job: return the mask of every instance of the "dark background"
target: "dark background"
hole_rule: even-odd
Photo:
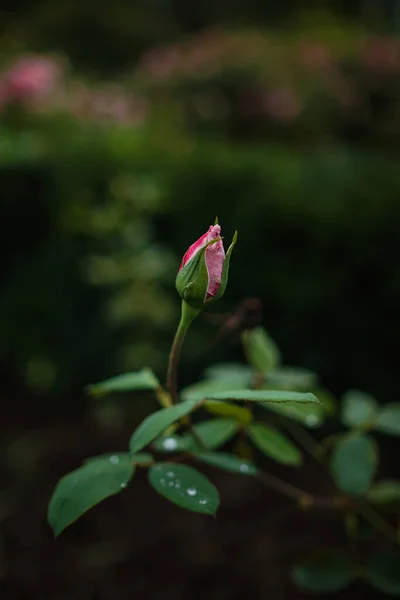
[[[81,390],[88,383],[148,364],[163,381],[168,351],[180,311],[173,283],[181,254],[219,216],[226,242],[239,229],[227,293],[212,312],[228,313],[249,296],[263,300],[265,325],[281,348],[285,363],[312,369],[336,396],[353,386],[374,394],[380,402],[397,400],[400,274],[398,266],[400,205],[399,151],[400,127],[400,4],[396,1],[310,2],[248,2],[156,0],[137,2],[90,2],[2,2],[0,10],[0,234],[2,248],[0,304],[1,402],[0,438],[3,460],[0,491],[0,585],[6,598],[124,599],[133,598],[302,598],[289,579],[290,566],[306,550],[344,541],[333,515],[298,513],[293,504],[249,481],[209,471],[223,496],[218,521],[183,512],[155,496],[140,473],[128,491],[94,509],[55,541],[45,521],[47,503],[57,479],[88,455],[126,448],[131,431],[156,403],[148,396],[99,403],[89,400]],[[197,319],[185,345],[180,376],[182,385],[193,381],[211,361],[243,359],[238,337],[230,335],[210,351],[203,350],[217,328],[204,317]],[[267,463],[267,468],[302,486],[329,493],[329,482],[311,463],[295,474]],[[341,597],[378,597],[360,584]],[[23,79],[18,87],[10,74],[22,65]]]

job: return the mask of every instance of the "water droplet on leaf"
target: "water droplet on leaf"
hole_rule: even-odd
[[[163,444],[163,448],[167,450],[172,450],[176,449],[178,445],[177,441],[173,438],[168,438],[164,440]]]
[[[314,427],[318,425],[318,421],[319,421],[318,417],[315,415],[308,415],[306,418],[306,424],[311,427]]]
[[[249,471],[249,466],[247,464],[243,463],[244,464],[241,464],[239,468],[240,470],[240,472],[244,473],[248,473]]]
[[[195,488],[191,487],[186,490],[188,495],[191,496],[195,496],[197,494],[197,490]]]
[[[120,459],[119,458],[117,455],[113,455],[109,457],[109,462],[113,464],[118,464]]]

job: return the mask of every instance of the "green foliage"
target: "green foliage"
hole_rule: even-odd
[[[369,489],[376,471],[378,458],[376,445],[370,437],[363,435],[346,435],[341,438],[336,445],[333,451],[331,459],[331,469],[336,483],[340,489],[348,494],[361,495],[366,493]]]
[[[143,421],[132,435],[129,445],[131,453],[135,454],[143,448],[174,423],[184,416],[192,412],[197,408],[199,403],[196,401],[190,400],[183,403],[173,406],[165,408],[155,412]]]
[[[252,368],[246,364],[238,363],[218,363],[207,368],[205,372],[206,380],[203,384],[207,383],[211,380],[210,384],[212,385],[216,382],[222,381],[224,385],[238,385],[238,389],[250,386],[253,372]]]
[[[292,576],[296,584],[301,588],[309,592],[316,593],[333,593],[341,590],[348,586],[353,577],[351,564],[349,558],[345,555],[339,552],[331,550],[320,550],[304,560],[293,569]]]
[[[295,445],[285,436],[280,432],[273,428],[262,423],[254,423],[248,427],[248,433],[250,438],[259,450],[279,463],[294,466],[300,466],[302,461],[302,457],[301,453]]]
[[[216,400],[252,401],[262,403],[266,402],[271,403],[285,403],[294,402],[306,404],[318,403],[317,397],[311,393],[304,393],[288,391],[272,390],[252,390],[240,389],[238,390],[229,390],[221,392],[206,392],[205,396],[203,391],[191,396],[191,397],[199,400],[204,398]]]
[[[229,453],[221,452],[210,452],[202,451],[200,452],[195,452],[194,455],[198,460],[205,463],[223,470],[244,475],[257,475],[257,469],[254,464]]]
[[[221,447],[235,435],[239,431],[240,423],[234,418],[223,417],[219,418],[215,418],[204,421],[193,426],[196,436],[195,438],[190,432],[183,435],[189,449],[199,450],[198,438],[205,447],[211,449],[215,449]]]
[[[368,491],[367,496],[368,500],[373,503],[378,505],[382,504],[384,505],[394,503],[400,503],[400,482],[396,480],[382,480],[373,484]]]
[[[267,382],[270,387],[274,389],[280,389],[298,391],[306,391],[315,388],[317,382],[317,378],[316,374],[309,370],[305,369],[282,366],[280,368],[269,372],[267,378]]]
[[[376,429],[381,432],[390,435],[400,435],[400,402],[394,402],[385,405],[379,409],[378,415],[376,419],[375,426]]]
[[[137,372],[125,373],[111,378],[99,383],[87,386],[86,391],[93,396],[101,396],[109,393],[122,392],[128,392],[138,390],[156,390],[160,385],[159,381],[150,369],[144,368]]]
[[[326,390],[318,387],[318,379],[312,371],[280,365],[280,355],[273,341],[263,328],[259,326],[253,330],[246,330],[242,337],[250,365],[223,363],[207,368],[206,379],[183,388],[177,403],[149,369],[117,376],[88,388],[89,393],[96,396],[114,393],[118,391],[152,390],[160,404],[169,406],[147,416],[132,434],[129,445],[130,453],[112,453],[91,458],[79,469],[64,477],[57,486],[49,505],[49,522],[56,535],[97,503],[124,488],[138,466],[148,469],[148,480],[154,490],[177,506],[196,513],[215,515],[219,504],[219,494],[214,485],[193,467],[181,464],[184,460],[193,461],[236,474],[256,477],[258,481],[297,500],[299,506],[305,509],[315,506],[338,510],[353,548],[364,542],[363,527],[370,526],[368,541],[374,540],[374,527],[393,540],[395,535],[390,526],[376,510],[389,515],[397,509],[400,498],[400,482],[396,480],[373,481],[378,465],[378,446],[369,432],[374,430],[395,435],[399,433],[398,421],[399,403],[386,404],[381,408],[372,396],[352,389],[343,396],[340,414],[340,423],[351,430],[330,435],[319,444],[303,429],[321,427],[335,414],[336,402]],[[323,550],[301,561],[292,571],[293,581],[301,588],[312,593],[325,594],[343,590],[354,578],[363,576],[378,590],[394,595],[399,593],[398,556],[372,555],[363,562],[357,549],[352,560],[339,551]],[[323,464],[329,449],[331,473],[338,490],[332,497],[318,497],[262,471],[254,461],[250,442],[264,455],[285,466],[300,467],[303,462],[303,449]],[[165,462],[146,452],[139,452],[148,445],[156,453],[180,453]],[[216,417],[193,423],[191,413],[201,408]],[[293,441],[275,427],[278,418],[293,434]],[[216,452],[237,435],[232,452]],[[170,354],[170,366],[174,364],[176,345]],[[257,421],[259,412],[271,423]]]
[[[131,454],[130,457],[131,462],[135,465],[148,465],[153,463],[154,459],[152,455],[148,453],[138,453],[134,454]]]
[[[31,115],[19,130],[5,122],[1,130],[3,155],[0,171],[4,200],[4,241],[10,250],[3,264],[5,281],[0,300],[1,352],[26,384],[41,393],[61,392],[83,385],[82,373],[90,372],[93,382],[107,374],[148,364],[158,373],[163,367],[172,325],[177,315],[171,282],[178,267],[181,251],[196,233],[192,215],[205,224],[217,205],[228,233],[240,222],[241,238],[256,242],[266,261],[262,269],[255,263],[251,244],[243,244],[230,277],[230,300],[223,301],[228,309],[243,299],[243,272],[254,293],[268,303],[272,332],[284,345],[284,352],[294,360],[318,369],[324,381],[341,389],[348,383],[345,366],[351,358],[355,380],[363,378],[365,389],[382,390],[381,399],[388,401],[396,388],[396,374],[380,356],[370,357],[361,341],[366,322],[373,316],[377,325],[370,334],[373,347],[388,347],[390,340],[384,311],[376,313],[374,306],[386,306],[387,298],[396,295],[397,277],[393,257],[400,253],[395,226],[400,190],[395,157],[354,149],[311,147],[308,152],[263,140],[260,144],[232,144],[227,140],[196,136],[169,121],[160,123],[157,117],[140,127],[112,124],[105,127],[73,117]],[[373,271],[385,264],[381,282],[366,299],[356,282],[360,260]],[[199,328],[197,341],[189,339],[183,370],[207,335]],[[339,313],[344,330],[352,326],[356,335],[344,346],[342,332],[331,324]],[[22,231],[20,221],[14,218],[14,208],[26,215],[33,226]],[[346,253],[346,261],[340,263],[328,260],[332,253]],[[281,384],[270,372],[271,385],[278,390]],[[27,306],[24,290],[34,290]],[[49,215],[49,234],[42,228]],[[372,252],[371,240],[381,240]],[[363,305],[362,319],[357,307]],[[32,189],[31,179],[39,183]],[[297,240],[303,245],[299,254]]]
[[[164,452],[162,453],[185,451],[187,450],[187,439],[180,435],[175,435],[167,434],[160,437],[152,442],[152,448],[157,452]]]
[[[149,481],[152,486],[159,494],[175,504],[190,511],[210,515],[215,515],[219,504],[219,495],[217,489],[207,478],[192,467],[171,463],[160,463],[150,468],[149,473]]]
[[[365,575],[370,584],[377,590],[389,595],[394,596],[400,595],[400,554],[379,553],[369,557],[365,567]]]
[[[343,396],[342,407],[342,413],[341,418],[343,425],[350,428],[363,429],[371,427],[376,419],[377,411],[377,403],[373,397],[358,390],[350,390]]]
[[[135,468],[130,459],[129,453],[111,455],[107,457],[94,457],[83,466],[63,477],[57,485],[48,508],[48,520],[56,536],[69,525],[75,521],[88,510],[103,500],[122,491],[127,485],[134,473]]]
[[[181,391],[180,395],[183,400],[200,400],[206,398],[211,398],[216,393],[234,389],[235,389],[236,385],[238,390],[242,389],[242,382],[238,380],[224,379],[218,379],[208,380],[208,379],[189,385]]]
[[[200,442],[205,448],[214,449],[224,445],[230,439],[239,431],[240,424],[236,418],[222,417],[207,420],[193,425],[192,432],[188,432],[182,435],[166,435],[158,439],[153,442],[153,448],[159,452],[172,452],[194,450],[201,449]]]
[[[282,416],[301,423],[308,428],[315,428],[321,426],[324,420],[324,410],[322,404],[312,403],[314,404],[302,404],[294,402],[280,403],[273,403],[269,402],[267,403],[260,403],[260,406],[266,409],[277,413]]]
[[[245,425],[249,424],[253,418],[253,413],[247,408],[224,402],[217,400],[206,400],[204,404],[204,408],[210,413],[215,415],[226,416],[230,416],[235,418],[241,423]]]
[[[280,362],[280,353],[275,343],[265,330],[263,327],[257,327],[252,329],[246,330],[243,334],[243,344],[247,360],[254,369],[262,373],[267,374],[277,368]]]

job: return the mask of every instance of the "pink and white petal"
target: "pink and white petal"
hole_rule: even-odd
[[[217,293],[221,283],[222,273],[225,260],[225,253],[222,240],[219,241],[209,246],[205,251],[207,271],[208,271],[209,280],[207,292],[207,298],[215,296]]]
[[[209,230],[199,238],[196,242],[191,245],[183,257],[181,263],[178,273],[207,243],[219,237],[221,228],[218,224],[214,226],[210,226]]]

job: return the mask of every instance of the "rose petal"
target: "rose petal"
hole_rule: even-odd
[[[220,225],[213,225],[215,226],[210,226],[209,230],[199,238],[196,242],[191,245],[183,257],[181,263],[178,273],[207,243],[219,237],[221,229]]]
[[[225,259],[225,253],[222,240],[219,241],[209,246],[205,251],[206,259],[206,264],[208,272],[209,280],[207,292],[207,298],[215,296],[217,293],[221,283],[222,272]]]

